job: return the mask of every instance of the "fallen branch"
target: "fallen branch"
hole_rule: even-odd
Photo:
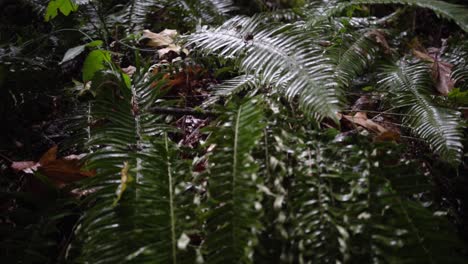
[[[220,113],[215,111],[208,111],[199,109],[189,108],[184,108],[164,107],[154,107],[150,109],[151,114],[152,113],[159,114],[166,114],[175,116],[179,116],[190,115],[196,117],[216,117],[221,114]]]

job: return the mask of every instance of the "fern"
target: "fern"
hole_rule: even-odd
[[[303,263],[314,262],[323,262],[327,263],[340,262],[344,262],[349,257],[348,246],[349,234],[345,224],[339,215],[351,215],[339,206],[340,201],[340,197],[345,197],[352,187],[344,186],[335,189],[331,186],[340,182],[338,181],[331,182],[328,178],[338,174],[347,181],[352,180],[349,176],[338,168],[334,162],[327,161],[320,147],[306,146],[313,142],[308,142],[296,150],[298,166],[294,169],[294,177],[289,191],[291,197],[289,201],[291,210],[290,214],[291,222],[293,226],[291,235],[294,258]]]
[[[199,48],[211,53],[215,53],[228,58],[240,57],[240,69],[248,74],[259,76],[267,84],[271,84],[277,91],[282,92],[291,102],[298,97],[302,109],[309,113],[334,118],[340,103],[340,92],[333,78],[333,67],[328,59],[322,57],[322,49],[317,43],[318,33],[305,34],[303,27],[299,24],[294,24],[267,26],[255,18],[236,17],[228,21],[220,27],[211,30],[203,29],[189,36],[189,43],[194,43]]]
[[[468,60],[465,58],[468,58],[468,46],[466,43],[462,43],[456,45],[455,49],[451,50],[446,56],[448,61],[454,65],[452,74],[452,78],[456,81],[456,85],[462,88],[468,88]]]
[[[3,261],[7,263],[50,263],[57,262],[57,257],[60,249],[58,239],[66,239],[67,233],[65,225],[67,221],[72,221],[78,214],[71,208],[76,208],[76,202],[68,197],[64,197],[64,193],[54,189],[50,189],[46,191],[44,189],[40,195],[27,192],[18,192],[1,190],[0,197],[6,201],[14,201],[15,206],[2,213],[2,227],[0,231],[2,238],[2,245],[0,252]]]
[[[437,14],[454,22],[461,28],[466,32],[468,32],[468,10],[465,6],[449,3],[444,1],[434,0],[352,0],[348,2],[339,3],[337,7],[329,10],[329,15],[335,14],[341,11],[350,6],[364,4],[400,4],[414,6],[429,9],[433,11]]]
[[[124,24],[127,24],[129,32],[136,30],[142,30],[145,24],[147,15],[151,10],[151,8],[155,6],[161,2],[160,0],[133,0],[128,3],[127,9],[126,7],[125,11]]]
[[[250,153],[262,134],[262,114],[257,103],[253,101],[248,101],[236,106],[231,104],[225,114],[221,119],[221,127],[213,129],[213,133],[210,137],[209,143],[216,144],[215,152],[210,156],[209,181],[209,191],[210,207],[206,222],[206,240],[203,245],[207,254],[207,263],[251,263],[253,248],[257,240],[256,236],[260,228],[258,217],[260,213],[257,205],[259,200],[256,185],[260,180],[256,176],[257,166],[253,161]]]
[[[21,0],[21,1],[30,6],[35,13],[39,16],[43,16],[47,6],[47,0]]]
[[[245,91],[248,91],[254,89],[258,86],[259,81],[257,80],[255,76],[247,75],[241,75],[226,81],[221,84],[214,87],[214,91],[212,96],[203,103],[203,106],[207,107],[217,102],[222,98],[227,98]]]
[[[263,172],[270,195],[277,197],[264,203],[266,232],[260,237],[262,244],[257,252],[260,263],[268,263],[276,259],[272,255],[288,263],[347,263],[444,263],[448,257],[452,263],[464,263],[464,258],[455,251],[461,245],[452,227],[444,217],[436,216],[415,199],[430,190],[431,186],[426,178],[414,170],[416,164],[409,160],[402,159],[400,150],[393,145],[371,145],[367,139],[360,137],[352,139],[353,144],[332,142],[321,132],[317,133],[311,132],[308,124],[302,120],[279,114],[272,117],[266,148],[265,157],[269,162],[258,159],[259,163],[265,164],[267,172]],[[440,246],[441,236],[447,242]]]
[[[379,83],[383,89],[393,93],[395,96],[390,98],[394,107],[399,107],[407,115],[403,118],[403,122],[410,127],[415,134],[428,142],[432,149],[439,154],[441,158],[449,162],[456,163],[460,162],[463,147],[462,142],[463,134],[460,128],[460,114],[452,110],[439,107],[433,103],[430,93],[430,87],[432,87],[432,82],[430,74],[430,70],[427,65],[421,64],[409,65],[403,64],[398,67],[387,68]]]
[[[88,262],[91,258],[96,263],[135,262],[139,263],[157,260],[164,263],[184,263],[184,256],[189,250],[182,252],[177,246],[177,242],[184,232],[180,227],[191,222],[185,218],[190,216],[184,213],[184,207],[177,203],[183,199],[176,196],[184,186],[184,176],[188,170],[186,164],[178,158],[177,150],[159,124],[158,117],[146,112],[158,95],[160,86],[149,91],[150,80],[145,81],[145,75],[139,74],[133,77],[133,83],[129,87],[125,76],[115,72],[105,72],[97,75],[93,80],[98,99],[93,104],[91,113],[94,120],[105,123],[92,131],[88,147],[96,150],[87,157],[87,167],[97,170],[97,176],[90,180],[84,188],[94,192],[86,198],[89,206],[80,220],[80,225],[76,232],[77,240],[73,244],[77,262]]]
[[[175,7],[181,10],[186,14],[187,18],[193,22],[198,23],[197,19],[201,19],[205,23],[209,24],[213,24],[222,23],[231,11],[236,10],[232,0],[177,0],[175,1],[167,1],[167,5],[171,7]]]
[[[381,53],[379,45],[373,37],[373,34],[383,34],[375,30],[371,30],[364,33],[356,39],[352,36],[350,44],[344,43],[340,45],[334,50],[330,51],[330,55],[334,60],[336,64],[336,77],[339,81],[339,83],[345,87],[349,87],[352,81],[364,73],[364,70],[372,64]]]

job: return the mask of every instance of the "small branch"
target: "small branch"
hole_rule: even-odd
[[[13,161],[11,159],[4,155],[0,153],[0,158],[2,158],[7,161],[11,163],[13,163]]]
[[[162,107],[154,107],[149,110],[151,113],[160,114],[166,114],[176,116],[180,116],[191,115],[197,117],[205,118],[206,117],[216,117],[220,115],[220,113],[215,111],[207,111],[199,109],[189,108],[184,108]]]

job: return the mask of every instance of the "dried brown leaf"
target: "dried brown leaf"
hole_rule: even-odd
[[[346,115],[341,115],[341,118],[343,118],[357,125],[359,125],[373,132],[380,134],[388,131],[387,129],[373,121],[369,119],[368,118],[366,113],[362,112],[357,112],[354,116]]]
[[[17,171],[22,171],[31,174],[38,171],[46,176],[55,183],[57,187],[61,187],[65,184],[80,180],[87,177],[91,177],[95,175],[95,171],[88,171],[82,170],[82,164],[80,160],[84,155],[71,155],[61,159],[57,159],[58,146],[54,146],[47,151],[40,159],[39,162],[29,161],[12,162],[11,168]]]
[[[452,77],[452,71],[453,65],[449,63],[441,61],[436,61],[433,65],[433,76],[437,76],[437,77],[433,79],[437,81],[436,85],[437,91],[441,94],[446,96],[454,89],[455,85],[455,81]]]
[[[367,36],[372,37],[373,37],[378,44],[379,44],[384,48],[384,52],[387,54],[391,53],[392,50],[386,39],[385,34],[381,31],[376,29],[367,33]]]
[[[159,48],[160,47],[166,47],[172,44],[174,44],[174,39],[177,35],[177,31],[173,30],[166,29],[159,33],[156,33],[152,32],[149,30],[144,30],[143,33],[142,40],[146,40],[146,44],[147,46]]]
[[[17,162],[13,162],[11,165],[11,168],[16,171],[22,171],[26,173],[31,174],[35,172],[33,171],[36,171],[39,165],[37,162],[31,161],[21,161]]]
[[[432,77],[436,85],[436,88],[439,93],[446,96],[452,91],[455,85],[455,81],[452,77],[452,71],[453,65],[440,59],[443,52],[443,48],[429,48],[428,51],[423,51],[413,50],[413,54],[418,58],[424,61],[432,63]]]
[[[386,131],[376,136],[374,139],[375,142],[386,142],[399,141],[400,139],[400,133],[399,133],[392,131]]]
[[[136,71],[136,67],[131,65],[125,68],[122,68],[122,70],[123,72],[131,77]]]

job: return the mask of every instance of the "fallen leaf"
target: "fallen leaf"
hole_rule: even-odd
[[[168,54],[173,53],[178,56],[179,55],[181,51],[181,47],[177,45],[173,44],[171,44],[165,48],[160,49],[158,50],[158,54],[160,59],[163,59],[170,60],[167,58],[164,57],[175,57],[173,56],[167,56]]]
[[[131,65],[125,68],[122,68],[122,71],[126,74],[131,77],[136,71],[136,67],[135,67]]]
[[[376,136],[374,139],[375,142],[388,142],[399,141],[400,139],[400,133],[399,133],[392,131],[386,131]]]
[[[369,119],[368,120],[367,114],[363,112],[357,112],[354,116],[346,115],[340,115],[342,119],[343,118],[353,123],[361,126],[367,129],[376,133],[381,134],[388,131],[387,129],[373,121]]]
[[[439,93],[446,96],[453,90],[455,85],[455,81],[452,77],[452,73],[453,65],[449,63],[442,60],[441,57],[445,49],[445,41],[441,48],[430,48],[426,51],[413,50],[413,54],[418,58],[424,61],[428,62],[432,64],[432,78],[436,84],[436,88]]]
[[[152,32],[149,30],[144,30],[143,33],[142,40],[145,41],[145,45],[152,47],[158,48],[159,47],[165,47],[170,45],[174,43],[174,40],[177,35],[177,31],[173,30],[166,29],[159,33],[156,33]]]
[[[95,173],[90,171],[83,171],[81,168],[81,164],[80,160],[70,160],[61,159],[55,160],[49,162],[45,165],[39,166],[38,171],[45,175],[50,179],[55,182],[66,183],[70,183],[89,177],[94,176]]]
[[[155,33],[148,30],[143,30],[143,35],[141,39],[145,44],[147,46],[153,47],[158,49],[157,53],[160,61],[174,62],[182,59],[181,55],[188,55],[189,53],[188,49],[183,48],[175,43],[175,39],[178,35],[178,32],[176,30],[166,29],[159,33]]]
[[[433,70],[432,68],[433,75],[437,76],[433,79],[437,80],[436,87],[439,93],[446,96],[454,89],[455,85],[455,81],[451,78],[453,65],[449,63],[440,61],[437,61],[437,62],[433,64]]]
[[[413,55],[422,60],[428,62],[434,63],[434,58],[433,58],[426,53],[425,53],[417,50],[413,50]]]
[[[43,166],[52,161],[56,160],[58,149],[58,147],[56,146],[54,146],[48,150],[45,154],[43,154],[38,163],[41,165],[39,166]]]
[[[29,174],[34,174],[36,171],[48,177],[57,187],[61,187],[65,184],[80,180],[87,177],[91,177],[95,175],[95,171],[88,171],[82,170],[82,164],[80,160],[84,155],[72,155],[59,159],[57,157],[58,147],[54,146],[44,153],[38,162],[28,161],[12,162],[11,168],[17,171],[22,171]]]
[[[170,37],[173,39],[175,39],[178,35],[178,34],[177,30],[168,29],[164,29],[164,30],[159,33],[159,34]]]
[[[12,169],[16,171],[23,171],[23,172],[31,174],[34,173],[39,165],[37,162],[31,161],[22,161],[18,162],[13,162],[11,166]]]
[[[367,34],[368,37],[373,37],[377,43],[381,45],[384,49],[384,51],[386,54],[390,54],[392,50],[386,39],[385,35],[382,31],[375,29],[376,30],[372,30],[369,32]]]
[[[167,89],[171,88],[180,89],[184,88],[192,80],[201,78],[206,76],[206,70],[199,66],[188,66],[188,67],[177,72],[172,74],[164,74],[163,80],[167,81],[167,85],[162,89]],[[157,67],[153,70],[153,74],[157,74],[162,70]],[[153,88],[158,86],[159,82],[157,81],[150,86]]]

